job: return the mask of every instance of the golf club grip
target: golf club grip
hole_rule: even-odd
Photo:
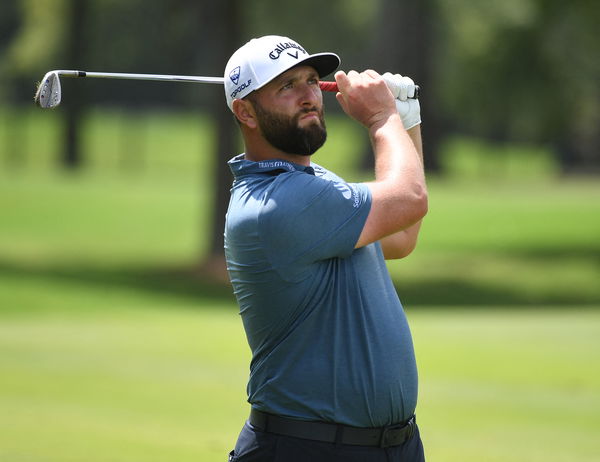
[[[331,92],[337,92],[338,90],[337,83],[334,81],[321,81],[320,80],[319,85],[322,91]]]
[[[320,80],[319,85],[322,91],[331,92],[336,92],[338,91],[338,87],[336,82],[334,81],[321,81]],[[420,95],[420,87],[417,85],[415,85],[415,92],[414,96],[410,97],[412,99],[418,99]]]

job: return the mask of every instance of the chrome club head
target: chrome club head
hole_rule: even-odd
[[[58,72],[52,71],[46,74],[40,83],[36,92],[34,100],[39,107],[44,108],[53,108],[59,105],[61,101],[61,86]]]

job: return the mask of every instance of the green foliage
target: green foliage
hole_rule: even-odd
[[[439,94],[446,102],[445,106],[449,116],[479,132],[511,139],[555,141],[568,134],[590,139],[592,127],[597,127],[600,120],[598,97],[600,93],[600,66],[595,58],[600,52],[600,32],[598,28],[598,9],[590,2],[564,2],[540,0],[515,1],[503,2],[469,2],[465,1],[439,2],[443,17],[447,18],[440,69],[446,76],[441,82]]]
[[[319,0],[306,0],[297,7],[284,6],[277,0],[258,0],[253,3],[253,7],[244,11],[248,17],[244,32],[248,38],[269,34],[288,36],[297,40],[313,53],[325,50],[329,50],[339,52],[343,55],[355,56],[356,51],[364,50],[368,44],[368,37],[373,31],[375,18],[381,1],[365,2],[354,0],[334,0],[326,2]],[[343,61],[348,56],[342,56]]]
[[[65,35],[66,0],[18,0],[22,24],[19,30],[13,39],[5,53],[4,62],[0,62],[0,70],[3,74],[13,76],[21,76],[41,73],[43,69],[49,70],[59,58]]]
[[[564,171],[572,167],[582,169],[598,168],[600,144],[597,127],[600,123],[600,48],[599,9],[590,1],[533,0],[490,2],[431,0],[417,8],[432,24],[421,23],[422,31],[398,30],[374,51],[375,38],[381,36],[381,17],[395,24],[391,16],[414,10],[414,2],[319,1],[309,0],[297,5],[284,5],[274,0],[255,0],[250,8],[238,1],[225,4],[203,1],[86,0],[87,10],[85,17],[70,17],[76,2],[40,0],[19,0],[18,8],[3,6],[0,10],[5,16],[0,26],[13,32],[5,38],[0,36],[0,74],[11,79],[0,83],[0,98],[29,103],[35,81],[51,68],[69,68],[81,63],[69,63],[66,51],[74,39],[66,36],[71,20],[81,21],[82,37],[78,39],[83,50],[82,65],[92,70],[211,75],[220,75],[228,56],[216,38],[223,29],[247,39],[255,36],[273,33],[295,37],[311,51],[332,50],[341,54],[344,69],[357,68],[380,61],[376,55],[403,56],[397,48],[409,47],[428,61],[416,67],[427,73],[423,97],[435,101],[436,129],[503,141],[552,144]],[[130,83],[105,81],[100,84],[86,83],[86,106],[108,101],[138,107],[175,105],[188,109],[215,101],[217,93],[212,89],[179,85]]]

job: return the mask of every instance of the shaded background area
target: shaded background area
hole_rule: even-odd
[[[219,86],[174,83],[63,79],[63,104],[48,112],[32,105],[36,84],[50,69],[205,75],[220,75],[231,52],[251,37],[271,33],[291,36],[311,51],[337,51],[344,70],[371,68],[409,75],[422,87],[423,132],[431,207],[414,254],[387,265],[408,314],[416,347],[421,383],[418,412],[429,459],[444,462],[464,461],[565,462],[594,459],[600,451],[600,363],[600,182],[600,11],[592,1],[514,0],[495,2],[456,0],[305,1],[300,5],[267,0],[210,2],[202,0],[8,0],[0,2],[0,410],[0,459],[47,461],[224,461],[247,413],[244,392],[250,358],[236,304],[224,271],[222,247],[223,222],[231,181],[225,162],[243,148]],[[365,132],[341,113],[333,95],[326,94],[328,142],[313,159],[353,182],[372,178],[372,158]]]
[[[476,249],[445,241],[459,251],[443,260],[448,267],[445,276],[434,259],[435,278],[418,269],[419,263],[390,264],[393,276],[411,303],[533,302],[598,302],[598,292],[574,287],[572,295],[547,293],[512,295],[506,286],[470,279],[468,271],[461,280],[460,260],[469,260],[469,253],[487,255],[486,261],[501,260],[508,266],[545,255],[548,265],[537,264],[536,272],[565,260],[579,260],[579,267],[598,270],[598,226],[593,205],[582,211],[580,202],[597,202],[596,176],[600,165],[600,37],[597,26],[600,14],[591,2],[564,2],[540,0],[510,1],[501,3],[431,0],[418,2],[383,0],[372,2],[348,1],[304,2],[302,7],[283,6],[272,0],[256,0],[251,7],[238,0],[218,2],[192,1],[10,0],[0,6],[0,160],[3,174],[14,180],[35,171],[81,178],[92,175],[117,176],[126,182],[161,181],[197,182],[195,245],[184,258],[174,257],[163,264],[191,266],[190,281],[197,273],[223,280],[222,232],[231,178],[225,161],[241,150],[237,129],[223,101],[222,88],[210,85],[120,81],[63,79],[63,105],[54,111],[35,110],[30,103],[36,84],[48,70],[58,68],[121,72],[220,75],[230,53],[251,37],[271,33],[292,36],[312,51],[331,50],[341,55],[343,70],[371,68],[411,75],[423,88],[422,108],[427,170],[434,193],[439,183],[440,205],[455,210],[436,210],[436,195],[420,247],[425,255],[436,253],[435,242],[448,226],[465,229],[467,235],[481,235],[498,217],[493,210],[497,204],[505,219],[500,221],[498,235]],[[330,121],[330,147],[315,159],[353,180],[369,179],[372,157],[365,134],[342,116],[333,96],[325,96]],[[523,185],[520,195],[508,193],[520,212],[505,206],[499,196],[490,198],[490,204],[480,204],[481,218],[466,215],[463,200],[448,190],[486,196],[485,185],[497,190],[495,183],[508,192]],[[432,288],[424,298],[412,283]],[[580,195],[574,194],[567,184],[583,184]],[[404,267],[412,287],[401,287]],[[474,183],[473,189],[454,187],[464,181]],[[525,243],[514,235],[535,233]],[[548,222],[527,231],[535,219]],[[459,202],[444,202],[446,193]],[[506,259],[502,251],[519,257]]]

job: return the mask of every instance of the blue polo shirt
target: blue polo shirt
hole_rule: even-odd
[[[248,399],[252,406],[262,411],[298,419],[326,421],[361,427],[378,427],[404,421],[414,413],[417,399],[417,371],[411,335],[403,309],[389,276],[379,242],[354,249],[370,210],[371,196],[367,185],[348,183],[316,164],[306,167],[281,160],[250,162],[240,155],[228,162],[234,177],[225,230],[225,251],[228,269],[252,354],[248,387]]]

